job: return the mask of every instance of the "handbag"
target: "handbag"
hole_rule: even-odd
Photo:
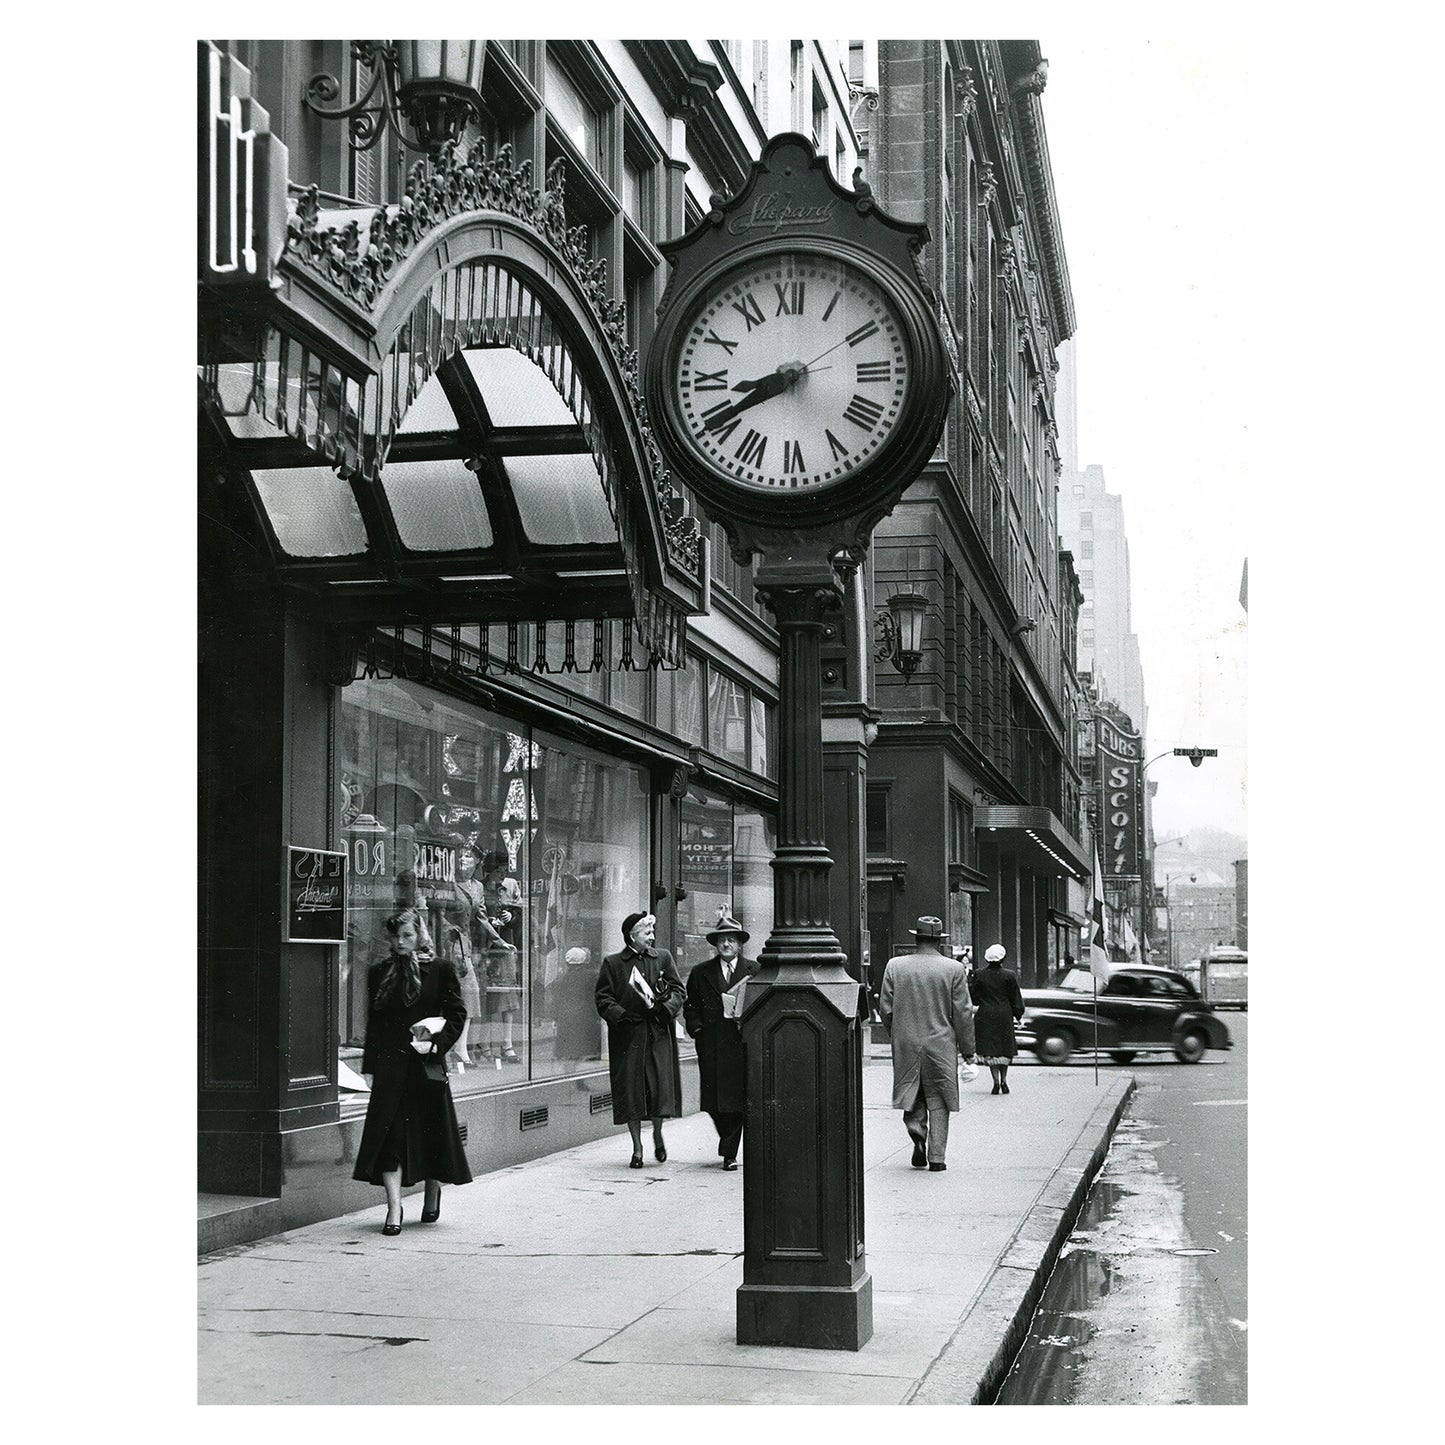
[[[977,1079],[980,1071],[976,1065],[968,1063],[961,1055],[958,1061],[958,1078],[960,1083],[970,1083]]]

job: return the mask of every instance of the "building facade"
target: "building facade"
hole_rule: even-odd
[[[954,944],[1004,944],[1025,985],[1046,982],[1083,925],[1080,888],[1092,872],[1083,833],[1077,743],[1074,572],[1060,550],[1057,505],[1059,460],[1054,401],[1057,347],[1074,331],[1073,303],[1052,181],[1041,99],[1048,68],[1035,42],[880,41],[877,112],[866,111],[865,165],[874,192],[892,213],[928,223],[935,241],[921,259],[955,352],[957,394],[936,456],[877,531],[860,598],[858,625],[867,631],[894,592],[921,592],[928,600],[921,659],[908,675],[875,649],[871,686],[858,689],[840,658],[831,690],[839,711],[849,696],[867,698],[876,710],[877,739],[868,750],[866,796],[867,912],[874,980],[890,953],[909,947],[908,928],[919,913],[944,916]]]
[[[1065,546],[1073,553],[1084,597],[1079,624],[1079,670],[1090,675],[1101,697],[1115,703],[1133,722],[1140,734],[1147,736],[1148,716],[1139,642],[1133,629],[1129,553],[1122,498],[1108,491],[1102,466],[1092,465],[1063,474],[1059,492],[1059,530]]]
[[[1231,885],[1190,884],[1180,882],[1170,889],[1168,909],[1170,932],[1169,963],[1176,967],[1207,955],[1211,949],[1220,946],[1242,946],[1237,933],[1235,888]]]
[[[454,941],[457,900],[475,896],[518,945],[515,977],[478,955],[468,1043],[450,1078],[474,1171],[495,1168],[611,1132],[605,1040],[567,956],[594,971],[628,911],[650,907],[684,974],[710,951],[702,936],[726,908],[762,943],[770,929],[777,804],[778,637],[740,566],[679,481],[662,472],[637,380],[667,276],[658,243],[680,236],[739,183],[771,133],[801,131],[844,183],[864,177],[886,210],[932,228],[922,262],[955,354],[957,393],[944,440],[855,573],[825,650],[824,734],[831,915],[851,968],[874,981],[919,912],[945,915],[954,942],[1004,942],[1025,983],[1043,982],[1078,942],[1091,866],[1078,744],[1085,687],[1074,665],[1080,572],[1058,539],[1054,353],[1074,324],[1040,101],[1047,67],[1032,41],[467,41],[482,103],[457,140],[422,160],[385,126],[326,115],[359,105],[376,73],[375,41],[203,42],[199,49],[200,863],[198,1161],[214,1246],[370,1204],[375,1192],[349,1178],[367,1095],[358,1070],[367,980],[387,914],[403,902],[420,908],[438,949]],[[921,664],[907,677],[881,654],[878,616],[905,587],[928,597]]]
[[[770,928],[777,797],[777,638],[770,619],[686,492],[662,472],[636,379],[667,272],[657,245],[700,221],[712,194],[736,189],[772,129],[804,130],[845,178],[857,164],[845,42],[465,41],[483,101],[457,142],[423,159],[392,131],[325,116],[362,100],[377,68],[371,41],[203,42],[199,49],[200,716],[199,1189],[212,1200],[211,1244],[259,1235],[372,1202],[349,1172],[367,1096],[358,1070],[368,967],[383,951],[382,922],[402,902],[420,908],[436,947],[456,946],[457,901],[472,891],[518,946],[518,976],[477,955],[467,1052],[453,1059],[451,1083],[474,1171],[494,1168],[611,1131],[605,1037],[566,956],[585,948],[584,973],[619,946],[622,917],[650,907],[684,974],[711,951],[703,937],[724,909],[744,921],[759,946]],[[834,848],[842,866],[863,866],[862,723],[853,724]],[[839,933],[855,961],[863,939],[840,918]]]

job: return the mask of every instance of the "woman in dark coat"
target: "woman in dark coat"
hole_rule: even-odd
[[[623,922],[624,949],[603,959],[595,989],[596,1009],[608,1026],[610,1080],[614,1122],[628,1124],[633,1146],[630,1168],[642,1169],[641,1119],[652,1119],[655,1159],[663,1163],[667,1156],[660,1123],[664,1117],[675,1117],[680,1113],[681,1083],[674,1020],[684,1005],[684,988],[669,951],[654,949],[655,919],[650,913],[631,913]]]
[[[734,993],[745,977],[756,971],[757,964],[740,957],[742,944],[751,936],[733,918],[724,915],[706,938],[718,951],[691,971],[687,984],[684,1023],[688,1035],[696,1040],[701,1107],[711,1117],[719,1137],[718,1151],[725,1170],[737,1170],[736,1159],[746,1115],[746,1055],[737,1018],[729,1016],[723,998]]]
[[[984,954],[985,967],[976,970],[969,980],[972,999],[976,1006],[974,1021],[977,1057],[989,1066],[993,1079],[992,1095],[1008,1094],[1007,1070],[1017,1052],[1013,1023],[1024,1015],[1024,1006],[1017,978],[1014,972],[1001,966],[1007,952],[1001,944],[993,944]]]
[[[371,1075],[372,1086],[353,1177],[385,1188],[388,1211],[382,1234],[399,1235],[403,1216],[401,1188],[426,1180],[422,1222],[434,1222],[440,1214],[440,1183],[465,1184],[473,1179],[462,1146],[445,1069],[445,1055],[459,1037],[466,1020],[458,976],[447,961],[417,956],[418,918],[413,910],[402,910],[385,921],[392,948],[388,957],[372,966],[368,976],[369,1006],[362,1071]]]
[[[552,984],[551,1007],[555,1023],[554,1058],[558,1061],[587,1061],[601,1059],[599,1021],[595,1001],[596,969],[592,966],[590,951],[584,947],[568,948],[564,956],[565,972]]]

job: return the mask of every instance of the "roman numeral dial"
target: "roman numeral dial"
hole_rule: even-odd
[[[834,257],[800,251],[768,253],[713,280],[679,319],[671,349],[673,388],[669,410],[702,469],[759,490],[795,490],[827,486],[851,476],[875,461],[902,417],[912,381],[907,330],[885,288],[861,269]]]

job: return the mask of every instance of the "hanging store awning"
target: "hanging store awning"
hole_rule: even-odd
[[[1060,820],[1048,808],[1002,805],[986,805],[975,809],[975,831],[980,841],[1006,847],[1024,860],[1033,871],[1046,874],[1069,875],[1079,879],[1090,878],[1092,865],[1079,842],[1066,832]]]
[[[540,193],[507,154],[461,158],[448,148],[435,163],[416,167],[402,205],[324,210],[315,189],[290,196],[284,249],[269,273],[252,286],[210,284],[201,268],[200,373],[203,564],[227,567],[236,580],[278,584],[354,636],[374,627],[397,627],[625,620],[640,651],[657,662],[681,662],[687,616],[704,607],[699,530],[664,470],[647,425],[621,308],[608,296],[600,270],[565,224],[562,172],[554,167]],[[232,184],[245,184],[233,156],[226,169]]]

